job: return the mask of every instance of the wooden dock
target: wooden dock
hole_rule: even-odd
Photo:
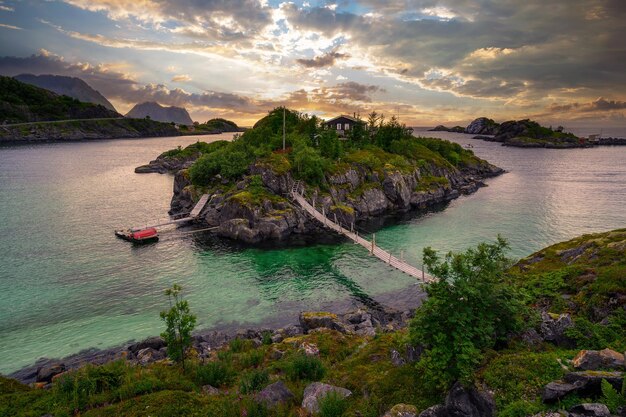
[[[200,214],[202,210],[210,200],[208,199],[210,198],[209,194],[203,194],[191,211],[188,216],[179,219],[171,220],[161,223],[131,228],[131,230],[139,230],[147,228],[154,228],[163,227],[169,225],[178,224],[188,222],[197,219]]]
[[[411,276],[424,282],[431,282],[437,280],[434,277],[396,257],[379,247],[373,242],[360,237],[358,234],[346,229],[335,222],[329,219],[321,213],[306,200],[299,190],[299,185],[297,182],[292,189],[291,196],[310,216],[317,220],[325,226],[338,233],[347,237],[356,243],[367,249],[370,253],[389,265]]]

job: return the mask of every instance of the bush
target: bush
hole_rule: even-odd
[[[264,370],[253,370],[243,374],[241,378],[240,385],[240,392],[243,394],[248,394],[259,390],[265,387],[269,381],[269,374]]]
[[[304,145],[299,145],[294,149],[293,156],[293,164],[297,177],[312,185],[321,185],[324,181],[324,174],[326,165],[326,161],[319,154],[314,148]]]
[[[483,350],[495,347],[496,343],[505,341],[508,334],[521,330],[524,326],[523,316],[524,308],[521,297],[513,287],[504,281],[504,272],[512,263],[503,255],[508,244],[500,236],[495,244],[482,243],[462,253],[448,253],[444,260],[440,260],[436,252],[429,248],[424,249],[424,263],[428,269],[438,280],[426,286],[428,297],[410,324],[410,335],[413,343],[427,346],[426,351],[418,365],[419,370],[424,373],[432,388],[444,393],[456,379],[469,384],[474,371],[481,361]]]
[[[264,357],[264,351],[259,349],[255,349],[250,351],[247,353],[241,355],[240,362],[242,367],[247,368],[253,367],[257,367],[263,363]]]
[[[206,364],[198,366],[195,371],[195,380],[198,385],[210,385],[214,387],[218,387],[227,385],[231,383],[233,376],[233,372],[229,366],[221,362],[210,362]]]
[[[302,353],[298,353],[288,361],[285,370],[288,378],[293,381],[299,380],[318,381],[324,377],[326,370],[319,358],[308,356]]]
[[[320,417],[340,417],[344,416],[348,408],[348,402],[345,398],[335,391],[331,391],[325,396],[319,400],[319,413]]]

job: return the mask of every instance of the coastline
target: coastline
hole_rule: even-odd
[[[340,316],[346,316],[358,311],[366,311],[374,317],[383,326],[394,323],[389,329],[396,330],[405,326],[415,310],[420,306],[426,295],[422,289],[420,283],[416,282],[409,287],[399,290],[387,292],[373,297],[368,297],[359,302],[354,299],[345,299],[321,304],[316,310],[330,313]],[[102,349],[93,347],[85,349],[64,357],[42,357],[30,365],[21,368],[4,376],[29,384],[36,382],[39,369],[61,363],[68,370],[77,369],[89,364],[100,365],[119,359],[133,357],[141,347],[148,347],[154,344],[155,339],[159,339],[158,334],[142,340],[131,339],[122,344]],[[299,317],[295,314],[287,316],[281,313],[276,313],[258,323],[244,322],[232,322],[195,331],[193,336],[195,345],[203,344],[203,349],[209,351],[217,349],[225,345],[231,340],[238,337],[252,339],[257,337],[260,333],[270,331],[273,335],[296,331],[300,326],[298,321]]]

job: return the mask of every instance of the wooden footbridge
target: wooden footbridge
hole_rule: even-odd
[[[434,277],[396,257],[376,245],[375,240],[369,241],[363,238],[356,233],[343,227],[335,221],[330,220],[325,214],[320,212],[303,197],[301,184],[297,181],[293,186],[291,192],[291,197],[296,202],[312,217],[330,229],[338,233],[347,237],[356,243],[366,248],[370,253],[389,265],[407,274],[424,282],[431,282],[437,280]]]
[[[129,230],[133,231],[149,228],[154,228],[163,227],[169,225],[185,223],[193,220],[197,219],[200,214],[202,210],[210,200],[209,194],[203,194],[199,200],[193,208],[190,213],[181,218],[177,219],[171,219],[160,223],[138,227],[134,227]]]

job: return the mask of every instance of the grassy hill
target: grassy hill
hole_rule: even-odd
[[[110,118],[122,117],[118,113],[99,105],[81,102],[70,97],[56,94],[50,91],[21,82],[13,78],[1,76],[0,81],[0,123],[21,123],[75,119]]]

